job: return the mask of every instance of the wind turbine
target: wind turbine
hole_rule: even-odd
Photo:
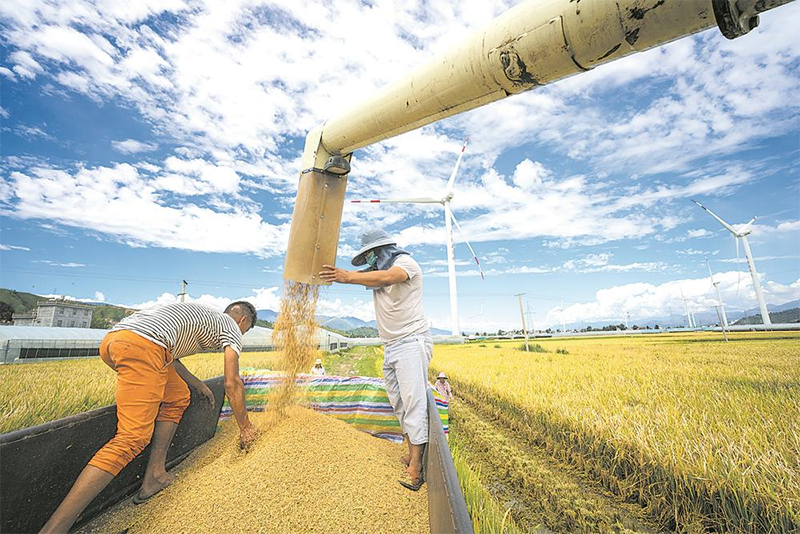
[[[729,327],[728,322],[723,302],[721,298],[721,294],[719,288],[719,282],[715,282],[714,279],[713,274],[711,270],[709,261],[707,255],[705,259],[712,285],[715,288],[718,299],[719,307],[721,314],[721,319],[724,327]]]
[[[455,262],[454,253],[454,242],[452,226],[454,224],[468,247],[479,270],[482,279],[486,278],[473,248],[472,248],[458,222],[453,214],[450,203],[454,195],[453,191],[456,175],[467,145],[467,141],[465,141],[448,181],[444,196],[440,198],[371,199],[367,200],[351,200],[351,203],[366,203],[371,204],[384,203],[407,204],[441,204],[444,208],[449,284],[451,315],[451,331],[453,336],[460,336],[458,309]]]
[[[707,212],[713,217],[729,231],[733,234],[735,240],[741,240],[745,253],[751,275],[756,296],[762,318],[763,325],[770,325],[771,322],[757,272],[754,263],[751,251],[747,237],[751,232],[750,227],[757,217],[753,217],[743,228],[740,232],[736,230],[706,207],[700,203],[692,199],[694,203]],[[736,241],[737,249],[737,258],[738,256],[738,241]]]
[[[684,296],[683,290],[681,286],[681,300],[683,301],[687,317],[687,320],[689,328],[695,328],[695,325],[693,321],[693,317],[689,309],[688,302],[690,299]]]

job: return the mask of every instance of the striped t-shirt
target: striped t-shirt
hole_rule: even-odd
[[[226,347],[231,347],[237,354],[241,354],[242,342],[242,335],[238,325],[232,317],[206,306],[195,303],[173,303],[161,307],[140,311],[124,319],[114,326],[111,331],[125,330],[133,332],[169,350],[175,360],[205,350],[222,350]]]

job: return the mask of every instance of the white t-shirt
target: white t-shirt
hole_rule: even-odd
[[[428,330],[428,322],[424,315],[422,294],[423,288],[422,277],[422,271],[418,263],[410,255],[404,254],[397,257],[393,266],[402,268],[408,274],[408,279],[402,282],[373,290],[374,303],[379,335],[384,344],[390,343],[412,334],[421,333]]]

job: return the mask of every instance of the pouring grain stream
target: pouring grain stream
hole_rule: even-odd
[[[299,373],[308,371],[316,357],[317,349],[317,325],[315,312],[319,291],[319,285],[285,281],[280,310],[273,333],[274,341],[281,355],[275,369],[284,373],[281,384],[270,393],[267,410],[279,416],[285,415],[287,406],[293,403],[296,390],[296,378]],[[272,417],[270,421],[275,422],[278,417]]]

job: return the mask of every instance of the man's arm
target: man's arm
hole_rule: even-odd
[[[378,288],[388,286],[402,282],[408,279],[408,275],[405,270],[397,266],[393,266],[387,270],[361,271],[351,271],[337,268],[330,265],[323,265],[323,269],[320,273],[321,279],[326,282],[333,282],[362,285],[366,287]]]
[[[204,399],[208,408],[213,409],[215,402],[213,393],[207,385],[188,370],[180,360],[174,360],[173,365],[177,373],[184,382],[191,388],[198,392]]]
[[[235,418],[240,429],[240,438],[241,444],[245,447],[255,440],[257,434],[255,428],[249,420],[246,409],[244,384],[239,374],[239,355],[229,346],[224,348],[224,383],[225,391],[227,396]]]

